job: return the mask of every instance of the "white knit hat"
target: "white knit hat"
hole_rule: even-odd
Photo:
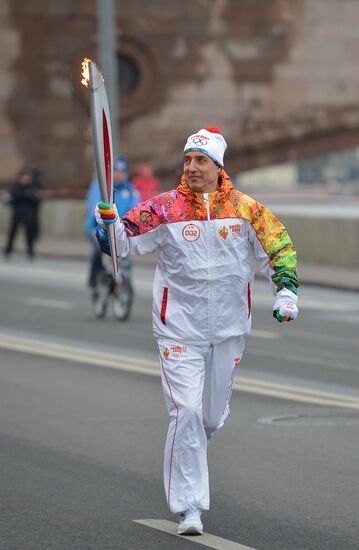
[[[198,151],[203,153],[210,157],[210,158],[223,169],[223,157],[227,146],[226,142],[219,129],[215,127],[209,127],[200,130],[196,133],[190,136],[189,137],[184,148],[184,154],[191,151]]]

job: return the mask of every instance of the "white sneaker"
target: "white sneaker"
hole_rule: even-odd
[[[192,505],[183,513],[181,513],[177,534],[182,535],[203,535],[203,525],[201,519],[201,513],[199,509]]]

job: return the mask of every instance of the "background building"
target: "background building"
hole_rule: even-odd
[[[294,161],[355,147],[359,140],[359,74],[357,68],[359,53],[359,2],[355,0],[169,0],[118,0],[116,25],[121,97],[119,106],[121,150],[128,155],[133,168],[139,162],[151,162],[164,188],[172,185],[180,167],[180,152],[188,134],[206,125],[217,125],[221,128],[229,144],[226,167],[233,173],[286,161]],[[5,185],[25,162],[38,163],[47,174],[47,185],[54,196],[82,197],[91,175],[93,164],[87,90],[80,85],[80,70],[82,57],[97,57],[96,0],[0,0],[0,184]]]

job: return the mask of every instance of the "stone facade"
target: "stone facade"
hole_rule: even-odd
[[[137,84],[131,93],[121,97],[119,108],[121,149],[128,155],[133,167],[139,162],[148,161],[153,165],[164,187],[170,186],[180,170],[181,152],[186,136],[205,125],[220,126],[228,142],[227,166],[232,171],[319,154],[356,145],[359,139],[359,92],[357,62],[359,55],[359,2],[354,0],[185,0],[178,2],[163,0],[119,0],[117,12],[118,48],[137,65]],[[0,161],[2,182],[8,181],[23,163],[36,162],[44,168],[49,186],[59,195],[82,195],[92,173],[92,150],[87,91],[79,85],[80,63],[85,55],[96,58],[96,0],[0,0]]]

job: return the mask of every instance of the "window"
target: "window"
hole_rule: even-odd
[[[119,111],[121,120],[133,117],[150,109],[155,102],[159,101],[159,97],[160,91],[157,85],[158,81],[158,75],[157,66],[151,51],[147,44],[139,41],[135,38],[126,36],[121,36],[119,42],[119,46],[117,54],[119,77]]]
[[[124,53],[119,52],[117,55],[118,68],[119,86],[119,90],[120,96],[125,96],[135,91],[139,83],[139,67],[134,58]]]

